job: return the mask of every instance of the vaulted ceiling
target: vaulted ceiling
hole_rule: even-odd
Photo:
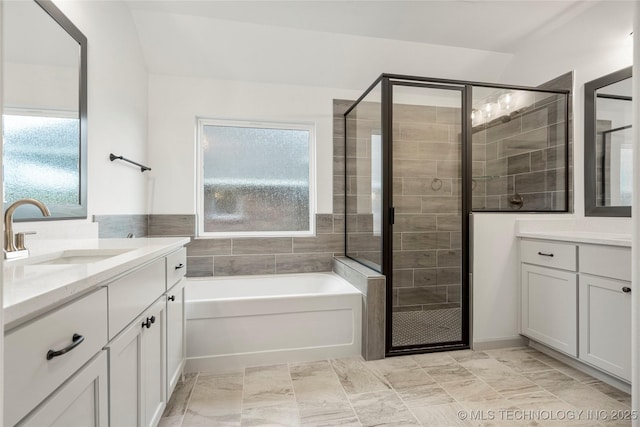
[[[468,48],[508,53],[514,53],[522,43],[564,24],[597,2],[580,0],[547,1],[541,0],[483,1],[477,0],[449,1],[403,1],[399,0],[381,1],[180,1],[127,0],[129,7],[133,9],[212,18],[264,25],[317,31]]]
[[[583,39],[620,36],[631,31],[633,2],[610,0],[452,0],[411,1],[395,0],[371,1],[364,0],[334,1],[299,0],[292,1],[142,0],[124,0],[132,12],[149,72],[155,73],[229,79],[341,87],[353,87],[354,81],[346,74],[367,75],[365,80],[384,72],[416,73],[423,76],[425,68],[430,76],[465,77],[461,70],[476,69],[479,79],[494,80],[514,55],[524,48],[559,30],[575,28],[574,34]],[[612,11],[602,14],[603,8]]]

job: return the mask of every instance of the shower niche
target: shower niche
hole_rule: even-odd
[[[470,279],[469,216],[470,212],[566,212],[568,205],[568,136],[567,115],[569,91],[532,88],[382,74],[345,113],[345,225],[346,255],[386,276],[386,355],[468,348],[470,343]]]

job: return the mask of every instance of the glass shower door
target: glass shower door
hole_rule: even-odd
[[[392,230],[392,257],[391,300],[387,327],[392,333],[386,349],[389,353],[464,344],[468,307],[463,306],[463,277],[464,253],[467,215],[463,210],[463,148],[463,108],[464,86],[454,86],[393,82],[391,115],[392,129],[391,161],[393,221]]]

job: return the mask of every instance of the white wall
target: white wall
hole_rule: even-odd
[[[144,163],[147,162],[147,74],[135,27],[129,10],[122,2],[91,2],[75,0],[55,0],[56,4],[69,19],[84,33],[88,40],[88,198],[89,222],[93,214],[147,214],[146,198],[147,176],[140,173],[140,170],[119,162],[109,162],[109,152]]]
[[[180,15],[134,9],[133,14],[139,33],[149,71],[153,74],[199,77],[203,78],[350,89],[362,91],[383,72],[455,79],[495,80],[512,56],[504,53],[394,40],[262,25],[197,16]]]
[[[317,213],[332,213],[333,109],[333,99],[355,99],[360,93],[356,91],[311,87],[151,75],[149,81],[149,162],[153,169],[150,174],[151,182],[149,193],[151,214],[192,214],[196,212],[195,164],[196,160],[196,118],[201,117],[240,120],[258,120],[280,122],[315,122],[316,138],[317,189]]]
[[[79,92],[78,83],[78,69],[43,65],[25,64],[4,62],[4,68],[6,84],[4,98],[4,105],[10,108],[31,109],[60,110],[77,113]]]
[[[149,161],[152,168],[149,196],[150,214],[195,213],[195,117],[227,118],[238,120],[249,120],[314,122],[316,126],[317,213],[332,213],[332,99],[356,99],[382,72],[457,79],[496,80],[511,55],[501,53],[340,34],[284,28],[199,17],[135,10],[133,14],[151,73],[149,81]],[[178,30],[194,27],[193,33]]]
[[[584,217],[583,143],[584,139],[584,83],[633,64],[631,37],[633,2],[599,2],[586,10],[571,22],[537,39],[516,54],[506,67],[500,79],[500,83],[536,86],[569,71],[574,71],[573,113],[573,162],[574,214],[552,215],[474,214],[474,286],[473,295],[474,343],[516,338],[518,334],[519,286],[519,272],[517,242],[514,234],[516,221],[520,218],[574,218],[576,227],[589,228],[592,232],[599,229],[617,230],[621,233],[630,233],[631,220],[610,218],[594,219]]]

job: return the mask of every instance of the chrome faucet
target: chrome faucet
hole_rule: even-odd
[[[43,215],[46,217],[51,215],[49,210],[43,202],[35,199],[21,199],[11,204],[6,210],[4,216],[4,225],[5,229],[4,242],[4,253],[5,259],[19,258],[28,256],[29,252],[24,245],[24,235],[28,233],[19,233],[14,236],[13,229],[13,215],[15,210],[22,205],[29,204],[33,205],[39,208]]]

